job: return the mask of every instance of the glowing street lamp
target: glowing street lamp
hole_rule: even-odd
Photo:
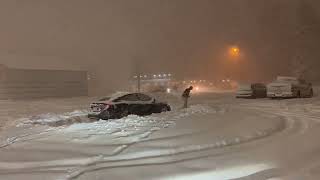
[[[239,57],[240,55],[240,51],[239,47],[235,46],[234,46],[229,49],[229,53],[231,57]]]

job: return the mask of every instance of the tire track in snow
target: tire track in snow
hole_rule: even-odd
[[[210,144],[184,146],[179,148],[170,148],[153,151],[123,154],[122,152],[134,144],[147,139],[153,131],[149,132],[145,137],[137,138],[134,143],[123,144],[114,151],[115,155],[108,156],[104,155],[98,155],[87,158],[65,159],[52,161],[38,162],[28,162],[30,163],[18,162],[10,163],[4,162],[0,163],[0,167],[1,171],[11,171],[12,173],[27,172],[31,171],[34,172],[47,172],[61,170],[66,170],[67,175],[64,179],[73,179],[85,173],[103,169],[139,165],[139,163],[132,163],[135,161],[152,161],[156,158],[165,157],[172,157],[181,156],[192,153],[214,149],[218,149],[243,144],[265,138],[283,130],[287,127],[286,122],[283,122],[283,124],[264,131],[251,133],[241,137],[236,137],[232,139],[223,140]],[[174,122],[190,115],[190,112],[181,112],[170,114],[168,113],[163,116],[158,117],[153,115],[152,118],[159,118],[166,122]],[[209,113],[208,109],[203,111],[199,111],[194,114],[201,113]],[[195,157],[182,158],[181,161],[188,159],[198,158],[200,157],[194,156]],[[154,132],[167,126],[163,127],[155,127]],[[168,160],[162,163],[173,163],[174,161]],[[222,113],[228,112],[225,110],[218,111]],[[89,136],[94,136],[97,134],[90,134]],[[150,126],[145,130],[150,130]],[[166,120],[170,118],[170,121]],[[282,118],[281,121],[285,121]]]
[[[199,145],[195,146],[194,145],[181,147],[182,148],[169,149],[165,149],[161,151],[163,152],[156,151],[152,154],[148,154],[148,156],[144,155],[149,152],[141,152],[141,154],[128,154],[128,156],[133,156],[139,158],[131,159],[133,158],[123,159],[124,162],[139,160],[145,161],[146,159],[163,157],[165,156],[176,157],[180,155],[184,155],[201,151],[207,151],[213,149],[219,149],[237,145],[239,145],[265,138],[283,130],[285,127],[284,123],[283,126],[278,126],[275,128],[266,132],[256,132],[256,134],[252,134],[241,138],[236,138],[232,140],[225,140],[217,142],[214,144]],[[105,159],[101,162],[97,163],[97,167],[84,167],[83,169],[79,170],[76,171],[67,177],[66,179],[73,179],[85,173],[103,169],[115,168],[116,167],[110,165],[110,162],[106,159]],[[131,163],[128,166],[128,164],[120,166],[120,167],[133,166],[135,165]],[[197,159],[197,156],[193,156],[193,159]],[[175,163],[173,162],[167,161],[167,163]],[[190,155],[186,156],[190,158]]]
[[[289,125],[287,130],[292,129],[293,126],[299,126],[296,128],[296,132],[298,132],[302,134],[306,132],[311,126],[314,123],[320,123],[320,119],[319,116],[312,115],[311,116],[309,112],[305,112],[304,109],[299,109],[293,108],[295,109],[289,109],[293,107],[291,107],[285,106],[285,108],[276,106],[264,108],[260,106],[244,105],[248,108],[253,109],[257,111],[262,111],[266,113],[271,114],[277,115],[287,119]]]
[[[171,126],[176,121],[182,118],[195,114],[209,113],[212,110],[206,107],[195,105],[192,109],[182,110],[178,112],[171,112],[165,113],[161,116],[156,115],[148,117],[141,117],[142,120],[146,120],[150,124],[152,125],[148,126],[143,126],[147,131],[141,133],[133,134],[128,134],[125,136],[130,136],[134,135],[135,140],[131,142],[126,144],[122,144],[114,150],[112,155],[108,156],[114,156],[119,154],[132,145],[150,136],[154,131]],[[50,168],[56,169],[60,166],[65,168],[66,167],[71,167],[84,164],[86,165],[91,164],[96,161],[96,158],[102,156],[95,156],[97,157],[74,159],[69,159],[57,160],[41,162],[16,162],[12,163],[4,162],[0,162],[0,170],[18,170],[35,169]],[[2,147],[6,147],[12,144],[20,142],[24,142],[35,139],[34,138],[24,139],[25,137],[42,135],[42,133],[48,132],[55,128],[49,128],[51,129],[44,132],[33,134],[28,134],[24,135],[16,136],[9,141],[9,143],[5,143]],[[125,124],[124,128],[129,128],[132,126]],[[108,133],[114,134],[120,131],[116,131],[112,131]],[[114,121],[103,121],[106,123],[111,123]],[[89,136],[93,136],[97,134],[90,134]],[[64,128],[59,128],[60,130],[64,130]],[[121,134],[118,138],[122,137]],[[108,157],[107,155],[103,157]]]

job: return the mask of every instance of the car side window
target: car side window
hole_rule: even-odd
[[[252,85],[253,89],[260,89],[262,87],[258,84],[254,84]]]
[[[150,96],[143,94],[138,94],[139,100],[144,101],[150,101],[152,98]]]
[[[304,80],[299,80],[299,83],[302,84],[306,84],[306,81]]]
[[[264,85],[262,84],[257,84],[257,87],[260,89],[264,89]]]
[[[129,95],[125,95],[115,100],[115,102],[128,101],[139,101],[139,100],[136,94],[127,94]]]

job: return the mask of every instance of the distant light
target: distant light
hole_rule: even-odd
[[[225,80],[222,80],[222,82],[225,82]]]
[[[164,74],[163,73],[163,77],[166,77],[168,75]]]
[[[196,87],[195,90],[198,91],[199,91],[199,87]]]
[[[171,89],[169,88],[167,88],[166,92],[169,93],[171,93]]]
[[[233,57],[238,57],[240,55],[240,51],[239,47],[235,46],[231,47],[229,50],[229,54]]]
[[[161,77],[162,77],[160,73],[158,76]]]
[[[154,78],[158,77],[156,76],[158,75],[153,75]]]
[[[139,76],[134,76],[134,78],[137,78]]]
[[[169,77],[172,76],[170,73],[168,75]]]
[[[143,78],[142,74],[140,77],[141,78]]]
[[[227,82],[230,82],[230,79],[227,79]]]
[[[144,75],[144,78],[147,78],[147,75]]]

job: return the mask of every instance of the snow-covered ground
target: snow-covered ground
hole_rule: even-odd
[[[144,117],[132,116],[116,120],[91,122],[84,117],[87,112],[87,106],[94,98],[51,99],[32,101],[0,101],[2,130],[0,134],[0,179],[11,180],[26,179],[30,180],[59,179],[103,180],[108,179],[149,179],[164,180],[215,179],[219,180],[228,179],[256,179],[283,180],[320,179],[320,144],[318,140],[320,136],[320,97],[309,99],[292,99],[280,100],[258,99],[235,99],[233,93],[201,93],[193,96],[191,101],[192,105],[187,109],[180,109],[182,103],[179,96],[167,95],[156,95],[160,99],[168,101],[173,107],[173,111]]]

